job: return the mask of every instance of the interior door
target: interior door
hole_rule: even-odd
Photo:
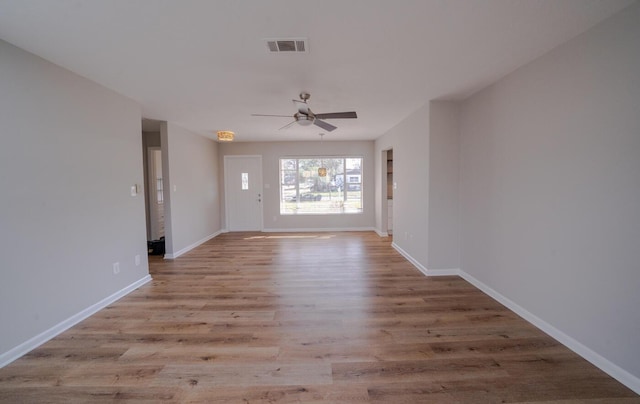
[[[231,231],[262,231],[262,225],[262,160],[262,156],[224,156],[225,174],[225,205],[227,229]]]

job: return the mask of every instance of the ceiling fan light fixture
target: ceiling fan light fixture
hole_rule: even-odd
[[[233,131],[223,130],[219,130],[221,131],[217,131],[217,135],[218,141],[220,141],[229,142],[234,140],[235,133]]]
[[[302,126],[308,126],[314,123],[315,117],[305,114],[299,112],[295,114],[294,113],[294,118],[297,123]]]

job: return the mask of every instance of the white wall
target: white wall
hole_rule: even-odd
[[[320,142],[308,141],[302,142],[236,142],[220,144],[219,168],[223,171],[223,155],[262,155],[262,165],[264,190],[263,209],[264,231],[317,229],[373,229],[375,221],[374,216],[374,153],[374,143],[370,141],[342,142],[328,141]],[[279,205],[280,196],[279,191],[279,158],[293,156],[363,156],[363,213],[339,215],[281,215]]]
[[[165,225],[167,258],[172,258],[185,252],[218,234],[221,229],[221,183],[218,165],[218,144],[213,140],[193,133],[177,125],[170,123],[161,123],[161,130],[163,157],[163,175],[165,179]]]
[[[379,188],[383,182],[381,165],[386,164],[381,158],[383,150],[393,149],[393,161],[394,181],[398,184],[393,194],[393,243],[413,259],[415,263],[426,269],[428,237],[427,230],[427,218],[429,206],[429,192],[428,188],[429,166],[428,160],[429,152],[429,104],[414,112],[384,135],[375,141],[375,147],[377,184]],[[376,212],[377,226],[381,226],[380,215],[387,213],[382,208]],[[376,200],[380,201],[382,197],[379,190],[376,194]],[[381,232],[385,230],[378,227]],[[382,205],[378,202],[376,206]]]
[[[638,344],[640,327],[640,3],[626,10],[524,67],[466,101],[461,112],[461,204],[462,270],[635,377],[636,388],[640,388],[640,351]]]
[[[393,176],[397,186],[393,193],[394,245],[423,272],[430,274],[452,274],[459,270],[459,209],[458,186],[459,164],[459,107],[457,103],[445,101],[431,101],[408,117],[381,137],[376,140],[376,227],[381,234],[385,229],[385,195],[384,190],[386,162],[382,160],[383,150],[393,149]]]
[[[136,197],[130,196],[130,186],[137,184],[144,187],[141,139],[141,116],[139,107],[132,101],[0,40],[0,258],[0,362],[13,349],[115,293],[148,276],[143,189]],[[120,274],[113,275],[113,262],[120,262]],[[134,255],[141,255],[141,265],[135,266]]]
[[[428,228],[428,254],[427,269],[432,270],[456,270],[460,269],[459,230],[459,109],[458,103],[445,101],[431,101],[429,105],[430,109],[429,136],[429,195]]]

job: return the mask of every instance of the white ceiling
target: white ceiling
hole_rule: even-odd
[[[140,103],[145,118],[171,121],[198,133],[210,136],[218,129],[234,129],[237,141],[317,140],[321,128],[294,126],[282,131],[277,130],[293,118],[251,117],[252,113],[292,115],[296,110],[291,100],[303,90],[311,92],[310,106],[317,113],[356,110],[358,120],[330,120],[339,128],[326,136],[325,140],[375,139],[431,99],[462,99],[589,28],[634,1],[625,0],[243,0],[1,0],[0,5],[0,38],[101,84]],[[307,37],[309,42],[309,54],[268,54],[262,38]]]

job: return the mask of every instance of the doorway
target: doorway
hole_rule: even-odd
[[[162,164],[162,155],[160,147],[148,147],[148,181],[147,185],[149,190],[148,209],[149,207],[149,231],[151,240],[158,240],[165,235],[164,227],[165,219],[163,189]]]
[[[386,189],[387,211],[386,209],[387,217],[387,234],[392,236],[393,232],[393,192],[394,188],[393,169],[393,149],[386,150]]]
[[[225,200],[226,223],[228,231],[261,231],[263,227],[262,201],[263,197],[262,180],[262,156],[224,156]]]
[[[147,241],[156,241],[165,235],[165,199],[163,193],[164,183],[163,172],[168,167],[163,167],[162,154],[163,143],[162,145],[160,130],[161,122],[142,118],[142,151],[144,182],[145,215],[146,225]]]

